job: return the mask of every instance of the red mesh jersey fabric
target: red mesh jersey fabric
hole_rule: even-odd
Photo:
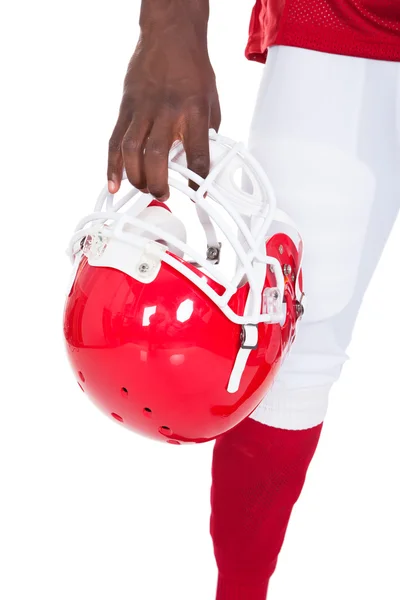
[[[249,59],[265,62],[268,48],[273,45],[295,46],[330,53],[393,61],[400,61],[400,0],[256,0],[251,19],[248,44],[246,50],[246,55]]]

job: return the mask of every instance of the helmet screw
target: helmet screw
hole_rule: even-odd
[[[279,248],[279,252],[282,256],[284,250],[283,245],[280,245]]]
[[[292,271],[292,267],[291,266],[287,264],[288,265],[284,265],[283,270],[284,275],[287,276],[291,275]]]
[[[298,318],[301,318],[304,314],[304,306],[298,301],[296,301],[296,313]]]
[[[292,274],[291,277],[292,282],[296,281],[295,280],[295,274]]]
[[[148,272],[150,268],[150,265],[147,263],[141,263],[138,268],[139,272],[144,274]]]
[[[209,246],[207,250],[207,260],[214,261],[219,261],[220,253],[220,245],[219,247],[215,246]]]

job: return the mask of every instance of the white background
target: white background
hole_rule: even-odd
[[[211,444],[197,447],[161,446],[135,436],[99,413],[81,393],[68,367],[63,348],[62,317],[65,287],[70,268],[64,250],[76,221],[90,209],[104,178],[107,143],[118,109],[124,72],[137,38],[138,0],[71,0],[67,2],[9,2],[1,19],[2,90],[1,95],[1,300],[0,525],[0,597],[4,600],[92,600],[213,600],[216,575],[208,529]],[[399,458],[399,322],[398,315],[400,230],[397,224],[362,310],[342,379],[333,392],[329,417],[300,502],[296,507],[278,569],[271,587],[270,600],[396,599],[400,594],[398,572],[400,525]],[[220,87],[223,115],[222,133],[245,140],[262,66],[246,62],[243,55],[252,0],[217,0],[213,5],[210,33],[211,52]]]

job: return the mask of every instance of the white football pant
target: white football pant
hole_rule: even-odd
[[[275,189],[279,207],[288,213],[297,225],[304,239],[304,288],[307,298],[306,313],[299,326],[297,338],[270,392],[252,416],[256,420],[275,427],[290,429],[306,429],[321,423],[325,418],[330,390],[338,378],[347,356],[346,351],[363,297],[396,218],[400,202],[400,64],[335,55],[291,47],[272,47],[268,55],[251,129],[249,149],[264,167]]]

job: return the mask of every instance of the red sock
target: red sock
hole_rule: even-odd
[[[269,581],[275,569],[293,507],[301,492],[309,465],[316,449],[323,425],[308,430],[294,431],[273,428],[248,418],[232,430],[217,439],[214,449],[212,473],[213,482],[211,493],[212,512],[211,517],[211,532],[219,573],[217,600],[265,600]]]

